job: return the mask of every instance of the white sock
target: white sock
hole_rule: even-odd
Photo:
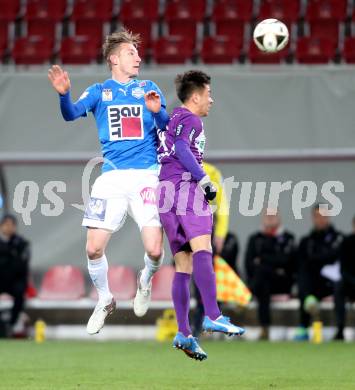
[[[156,261],[152,260],[145,252],[144,259],[145,266],[142,271],[140,279],[140,282],[143,288],[149,287],[148,286],[153,276],[159,269],[163,261],[164,255],[164,251],[163,251],[161,256],[158,261]]]
[[[108,263],[105,254],[100,258],[93,260],[88,259],[88,268],[89,274],[93,283],[97,290],[100,301],[106,304],[110,302],[112,298],[112,295],[109,289],[107,273],[108,273]]]

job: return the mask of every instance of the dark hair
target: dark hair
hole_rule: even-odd
[[[7,213],[3,215],[0,221],[0,225],[4,224],[7,220],[11,220],[14,224],[15,225],[17,226],[17,219],[15,215]]]
[[[210,84],[211,77],[205,73],[201,71],[195,70],[191,70],[176,76],[175,81],[177,95],[181,102],[183,103],[187,101],[195,91],[202,90],[205,86]]]
[[[122,27],[122,30],[111,34],[107,36],[104,43],[102,48],[104,57],[108,64],[110,69],[112,68],[111,62],[110,60],[110,56],[115,49],[123,43],[127,43],[132,44],[137,48],[140,43],[140,34],[134,34],[130,31],[129,31]]]

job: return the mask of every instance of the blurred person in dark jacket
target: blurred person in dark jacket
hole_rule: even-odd
[[[335,284],[335,306],[337,325],[337,332],[334,338],[336,340],[344,340],[344,329],[346,318],[345,302],[347,298],[351,301],[355,301],[355,216],[353,219],[353,232],[344,239],[341,249],[340,261],[341,267],[341,273],[342,279]]]
[[[271,325],[270,302],[272,294],[290,294],[292,286],[294,282],[295,260],[294,254],[295,244],[294,235],[283,228],[281,224],[281,220],[279,215],[275,209],[268,209],[263,212],[262,219],[262,229],[249,237],[247,248],[245,262],[249,285],[258,302],[258,316],[259,322],[262,328],[260,336],[260,339],[269,339],[269,326]]]
[[[295,340],[308,340],[308,328],[310,324],[311,317],[316,318],[319,312],[319,301],[323,298],[334,294],[334,280],[338,276],[330,277],[326,276],[324,271],[327,266],[336,264],[340,258],[340,252],[343,240],[343,235],[332,226],[326,210],[322,205],[316,204],[312,211],[312,215],[313,229],[309,234],[301,239],[298,252],[298,282],[300,305],[300,327],[296,330]]]
[[[23,310],[25,301],[25,294],[27,286],[28,278],[30,254],[28,241],[17,234],[17,221],[16,217],[10,214],[5,214],[0,221],[0,293],[6,293],[14,298],[13,306],[11,311],[10,324],[11,329],[17,321],[19,314]]]

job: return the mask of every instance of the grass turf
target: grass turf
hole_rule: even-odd
[[[262,389],[330,389],[334,390],[355,389],[355,344],[331,343],[316,345],[305,343],[277,343],[232,341],[228,342],[202,342],[203,347],[209,354],[208,361],[200,362],[189,359],[183,352],[173,350],[170,343],[146,342],[78,342],[48,341],[39,345],[31,341],[15,341],[0,341],[0,389],[52,390],[77,389],[113,390],[120,389],[151,390],[186,389]]]

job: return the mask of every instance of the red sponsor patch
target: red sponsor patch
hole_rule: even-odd
[[[122,120],[122,138],[131,137],[141,137],[142,135],[141,120],[139,117],[124,117],[120,120]]]
[[[153,188],[149,187],[145,187],[145,188],[141,190],[140,194],[143,200],[143,203],[146,204],[150,204],[155,205],[156,203],[156,198],[155,191]]]

